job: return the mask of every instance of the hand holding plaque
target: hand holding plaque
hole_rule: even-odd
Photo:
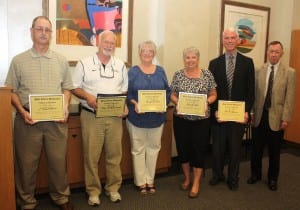
[[[219,100],[218,103],[218,116],[219,120],[224,121],[244,122],[245,106],[245,102],[243,101],[231,101]]]
[[[191,115],[201,116],[205,116],[206,115],[206,111],[207,95],[205,94],[201,94],[189,93],[181,92],[179,93],[178,102],[178,114]]]
[[[64,95],[62,94],[32,94],[30,95],[29,96],[29,104],[30,114],[33,121],[53,121],[64,120]]]
[[[139,111],[142,112],[166,112],[166,91],[164,90],[139,90],[138,93],[138,97]]]
[[[122,94],[98,94],[97,97],[97,104],[96,117],[115,117],[113,116],[121,117],[124,112],[125,105],[126,99],[126,95]]]

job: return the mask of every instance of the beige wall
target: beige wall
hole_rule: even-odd
[[[0,61],[0,86],[4,84],[4,80],[5,80],[8,69],[9,64],[13,56],[19,53],[32,46],[29,30],[33,18],[38,15],[42,15],[42,0],[26,0],[26,2],[19,0],[13,0],[15,1],[7,0],[0,0],[0,36],[1,40]]]
[[[137,53],[137,47],[138,43],[147,39],[151,39],[156,42],[159,48],[157,58],[157,62],[165,67],[169,80],[171,80],[173,73],[177,70],[182,67],[182,60],[181,55],[183,48],[193,45],[199,48],[201,52],[201,56],[200,63],[203,68],[207,68],[209,60],[217,56],[219,51],[219,37],[221,5],[222,0],[200,0],[194,1],[190,0],[180,1],[164,0],[134,0],[133,37],[133,64],[137,64],[139,60]],[[13,56],[31,46],[31,41],[29,35],[29,29],[32,18],[42,13],[42,0],[27,0],[25,7],[22,0],[11,1],[7,0],[0,1],[0,22],[1,20],[0,37],[4,40],[8,41],[3,44],[0,56],[1,63],[0,68],[0,85],[3,84],[10,61]],[[284,63],[289,63],[290,39],[291,29],[300,28],[300,21],[298,13],[300,9],[300,0],[285,0],[284,3],[280,0],[235,0],[241,2],[254,4],[271,7],[270,33],[269,40],[277,39],[283,42],[285,49],[285,54],[283,58]]]
[[[159,50],[158,51],[157,60],[160,65],[163,65],[166,70],[169,81],[170,82],[175,71],[182,67],[182,50],[186,47],[191,46],[195,46],[199,48],[201,52],[201,66],[206,69],[210,59],[218,55],[219,35],[219,22],[220,10],[215,8],[220,8],[221,1],[202,0],[200,1],[177,1],[175,5],[173,0],[166,0],[162,1],[156,0],[151,1],[145,0],[136,0],[134,5],[133,42],[133,64],[136,64],[140,61],[137,53],[137,46],[139,42],[148,39],[154,40],[158,45]],[[153,2],[160,2],[158,7],[154,7],[159,15],[160,19],[154,16],[148,16],[147,12]],[[153,27],[151,28],[146,27],[148,22]],[[156,32],[161,34],[153,34]]]
[[[298,29],[300,29],[300,18],[299,14],[300,8],[300,1],[298,0],[294,0],[293,14],[293,21],[292,28],[293,30]]]
[[[173,0],[163,0],[165,1],[154,0],[150,1],[146,0],[135,0],[134,8],[133,49],[133,64],[137,64],[139,60],[136,50],[138,43],[146,39],[151,39],[158,43],[159,51],[157,60],[159,64],[165,67],[169,81],[171,81],[173,73],[182,67],[182,50],[186,47],[193,45],[199,48],[201,53],[200,63],[202,68],[207,68],[209,60],[219,55],[220,16],[221,12],[221,0],[203,0],[193,1],[189,0],[183,1],[177,1],[175,5]],[[289,64],[290,38],[292,29],[300,24],[299,17],[296,15],[300,8],[300,3],[296,0],[286,0],[283,4],[282,0],[239,0],[239,2],[264,6],[271,8],[270,16],[269,41],[274,40],[280,40],[283,44],[285,48],[285,53],[282,60],[285,64]],[[158,16],[148,10],[155,10]],[[254,64],[258,66],[262,64]]]

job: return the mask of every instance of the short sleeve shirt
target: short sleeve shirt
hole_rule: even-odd
[[[62,94],[64,90],[69,90],[73,89],[72,81],[68,63],[66,59],[61,55],[50,50],[44,55],[39,55],[34,48],[32,48],[14,57],[12,60],[5,83],[7,86],[11,86],[13,88],[13,92],[17,94],[20,100],[22,105],[28,108],[29,98],[29,94]]]
[[[202,94],[206,94],[206,95],[217,86],[213,76],[209,70],[200,69],[202,73],[200,78],[191,78],[187,77],[184,73],[183,69],[176,72],[175,73],[172,80],[170,87],[171,91],[175,93],[178,97],[180,91],[181,92],[191,93]],[[208,115],[206,116],[202,116],[184,115],[183,118],[190,120],[198,120],[208,118],[210,109],[208,111]]]
[[[104,66],[103,66],[98,57],[97,54],[83,59],[78,62],[76,67],[72,73],[73,84],[75,88],[80,88],[89,93],[97,97],[97,94],[119,94],[127,92],[128,88],[128,71],[123,61],[112,56],[109,62]],[[82,99],[80,99],[82,105],[88,108],[89,107],[86,101]]]

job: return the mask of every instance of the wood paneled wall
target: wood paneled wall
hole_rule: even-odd
[[[299,111],[300,103],[300,52],[300,47],[299,49],[300,43],[300,30],[296,30],[292,31],[291,41],[290,62],[290,66],[293,67],[296,71],[296,87],[295,102],[293,116],[291,121],[286,129],[284,139],[292,142],[299,143],[300,145],[300,109]]]

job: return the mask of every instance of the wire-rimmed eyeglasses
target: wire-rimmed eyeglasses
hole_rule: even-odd
[[[101,78],[105,78],[109,79],[114,78],[115,69],[114,69],[113,65],[106,65],[105,67],[101,65],[99,65],[100,76]]]
[[[41,33],[45,32],[46,33],[51,33],[52,31],[52,29],[45,27],[34,27],[33,29],[38,32]]]

